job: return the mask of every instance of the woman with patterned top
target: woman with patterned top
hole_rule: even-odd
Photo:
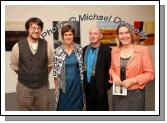
[[[54,56],[54,73],[55,91],[55,95],[58,101],[57,102],[57,111],[81,111],[83,107],[83,94],[82,87],[83,75],[82,68],[83,64],[82,51],[82,47],[74,42],[75,30],[71,25],[67,25],[63,27],[62,26],[61,33],[63,40],[62,45],[55,49]]]

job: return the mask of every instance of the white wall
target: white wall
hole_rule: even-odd
[[[110,6],[112,5],[104,6],[98,6],[100,5],[95,6],[91,5],[83,6],[79,5],[75,6],[62,6],[64,5],[59,6],[51,5],[53,6],[48,6],[40,5],[42,6],[33,5],[35,6],[18,5],[9,5],[5,7],[5,30],[24,30],[24,25],[26,20],[27,20],[31,17],[39,17],[44,23],[44,32],[48,29],[52,29],[52,21],[65,21],[69,19],[70,17],[74,17],[78,18],[78,15],[88,14],[90,15],[96,13],[94,14],[100,15],[107,16],[120,17],[121,19],[126,21],[133,25],[133,20],[154,21],[155,19],[155,10],[154,6],[149,5],[139,6],[134,5],[132,6],[128,5],[120,6]],[[17,76],[10,68],[10,52],[6,52],[5,55],[5,91],[6,93],[11,92],[15,92],[16,90],[15,89],[17,81]],[[81,45],[84,46],[88,44],[89,42],[88,38],[88,34],[89,28],[96,25],[96,21],[94,20],[89,20],[85,21],[81,21]],[[50,88],[54,88],[52,73],[51,71],[50,78],[50,84],[51,82]],[[53,35],[51,35],[46,37],[46,40],[53,42]],[[151,50],[152,50],[153,58],[154,60],[154,46],[150,46]]]

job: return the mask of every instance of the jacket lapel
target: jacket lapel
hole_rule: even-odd
[[[137,47],[136,45],[134,48],[134,52],[132,56],[129,61],[128,60],[127,66],[134,60],[138,57],[139,54],[137,54],[141,52],[140,51]]]
[[[116,49],[112,51],[115,55],[116,56],[112,59],[114,60],[118,60],[116,61],[115,62],[116,66],[119,66],[119,70],[120,68],[120,50],[121,49],[117,48]]]

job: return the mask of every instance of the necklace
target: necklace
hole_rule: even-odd
[[[120,57],[121,60],[128,60],[132,57],[130,56],[128,57]]]
[[[71,51],[71,49],[66,49],[67,51]]]
[[[133,49],[121,50],[121,57],[123,58],[127,58],[131,57],[134,52],[134,49],[132,48]]]

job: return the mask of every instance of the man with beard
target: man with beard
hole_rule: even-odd
[[[50,72],[52,68],[53,61],[52,50],[51,45],[45,40],[40,38],[41,33],[43,29],[43,23],[39,18],[33,17],[26,21],[25,26],[28,35],[26,38],[19,41],[14,46],[11,53],[11,63],[10,65],[13,70],[18,74],[18,81],[16,89],[17,95],[17,101],[19,105],[20,110],[23,111],[44,111],[48,110],[49,100],[49,86],[48,75]]]

